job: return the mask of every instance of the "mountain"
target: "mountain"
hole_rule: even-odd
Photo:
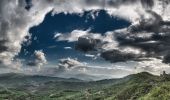
[[[134,74],[130,75],[123,78],[115,79],[109,79],[97,81],[91,81],[89,82],[71,78],[66,79],[62,78],[43,76],[31,75],[33,76],[20,74],[12,73],[11,73],[0,75],[0,100],[54,100],[169,100],[170,98],[170,75],[166,74],[162,74],[161,76],[156,76],[146,72],[140,72],[142,73]]]
[[[20,73],[4,73],[6,74],[1,74],[0,77],[0,86],[12,87],[16,86],[14,87],[19,86],[25,85],[29,84],[27,85],[31,84],[29,85],[36,84],[41,84],[47,82],[54,81],[61,82],[59,81],[70,82],[79,82],[83,81],[78,79],[72,78],[67,78],[51,77],[47,76],[33,75],[27,75]]]

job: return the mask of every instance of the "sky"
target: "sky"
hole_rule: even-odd
[[[97,80],[109,78],[119,78],[127,75],[145,71],[158,75],[164,71],[165,69],[168,74],[170,71],[170,43],[170,14],[168,13],[170,9],[170,2],[167,0],[7,0],[1,0],[0,3],[0,73],[5,73],[14,72],[32,75],[41,75],[57,77],[72,78],[76,78],[84,80]]]

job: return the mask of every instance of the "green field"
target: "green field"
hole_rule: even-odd
[[[142,72],[142,73],[135,74],[119,79],[114,79],[97,81],[87,82],[75,79],[66,79],[50,77],[42,76],[29,76],[18,74],[14,74],[14,73],[2,75],[0,77],[0,100],[170,100],[170,80],[169,75],[155,76],[150,74],[146,72]]]

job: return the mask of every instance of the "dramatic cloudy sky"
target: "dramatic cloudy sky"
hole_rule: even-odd
[[[36,74],[70,78],[70,77],[83,79],[86,80],[93,79],[116,78],[143,71],[147,71],[155,74],[159,74],[165,69],[169,74],[170,70],[170,12],[170,0],[0,0],[0,73],[15,72],[30,74]]]

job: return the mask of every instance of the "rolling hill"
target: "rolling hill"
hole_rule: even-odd
[[[170,76],[166,74],[164,74],[160,76],[156,76],[146,72],[140,72],[142,73],[134,74],[130,75],[123,78],[117,79],[109,79],[98,81],[91,81],[89,82],[71,78],[69,79],[59,78],[55,77],[41,76],[36,75],[30,76],[21,74],[11,73],[0,75],[0,100],[169,100],[170,98]]]

